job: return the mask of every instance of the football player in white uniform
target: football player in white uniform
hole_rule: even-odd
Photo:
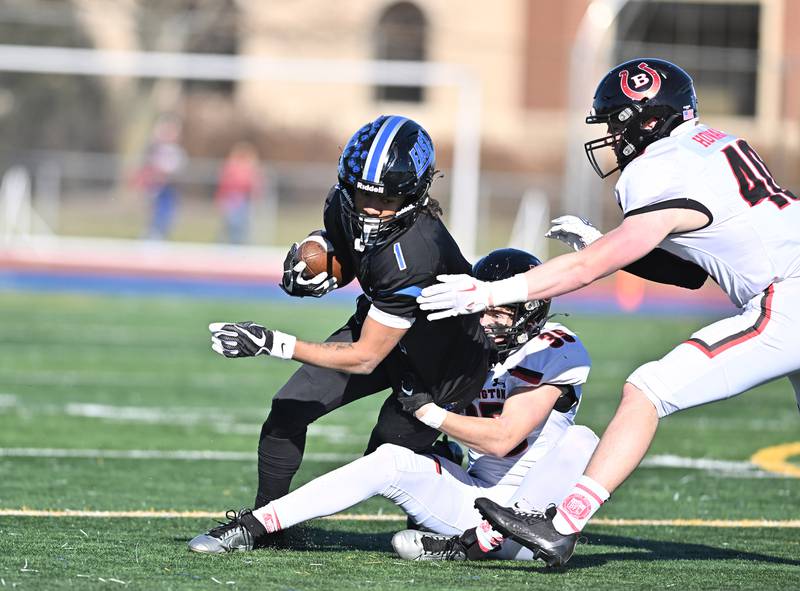
[[[411,530],[398,533],[392,541],[396,551],[406,559],[455,559],[478,558],[493,550],[492,558],[533,559],[533,553],[512,541],[504,543],[501,535],[485,524],[474,507],[475,498],[487,496],[502,504],[516,503],[525,509],[542,508],[563,498],[574,479],[581,475],[599,439],[590,429],[573,424],[590,366],[589,356],[576,335],[558,323],[547,322],[550,303],[547,299],[487,310],[482,320],[487,334],[496,341],[499,361],[492,369],[479,396],[463,415],[449,412],[430,402],[416,410],[417,419],[469,445],[469,464],[467,469],[439,456],[418,454],[395,444],[382,444],[376,451],[320,477],[258,509],[229,512],[229,522],[189,541],[189,549],[206,554],[255,549],[268,543],[269,534],[310,519],[342,511],[372,496],[382,495],[400,506],[417,524],[434,534]],[[483,279],[508,278],[541,262],[524,251],[505,249],[491,253],[476,264],[474,272]]]
[[[496,529],[528,546],[550,565],[563,565],[572,555],[579,532],[607,498],[637,467],[652,441],[660,418],[687,408],[731,397],[776,378],[788,376],[800,403],[800,210],[795,194],[777,184],[763,160],[743,138],[699,124],[693,80],[677,65],[658,59],[636,59],[615,67],[600,81],[587,123],[608,125],[608,135],[585,145],[591,164],[601,177],[622,170],[614,191],[625,218],[619,226],[601,237],[577,218],[560,219],[550,232],[586,248],[555,258],[528,272],[503,281],[488,284],[465,276],[445,276],[442,283],[425,289],[418,301],[436,318],[472,313],[509,302],[551,298],[580,288],[622,268],[654,280],[697,288],[710,275],[740,309],[739,314],[704,327],[666,355],[635,370],[623,387],[621,402],[586,471],[562,502],[542,516],[513,513],[486,500],[477,500],[478,507]],[[593,153],[604,146],[612,148],[618,167],[603,172]]]

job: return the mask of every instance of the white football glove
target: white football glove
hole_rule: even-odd
[[[591,222],[581,217],[570,215],[563,215],[551,221],[552,226],[545,235],[546,238],[558,240],[570,246],[576,251],[581,250],[597,240],[603,235]]]
[[[213,323],[208,326],[211,332],[212,349],[219,354],[229,358],[251,357],[262,355],[268,355],[285,359],[291,359],[293,354],[296,341],[296,337],[277,331],[267,329],[260,325],[248,321],[239,323]]]
[[[436,277],[441,283],[424,288],[417,300],[422,310],[441,310],[427,315],[431,321],[459,315],[464,315],[482,312],[489,304],[490,291],[488,283],[476,279],[466,274],[458,274],[454,275],[440,275]]]

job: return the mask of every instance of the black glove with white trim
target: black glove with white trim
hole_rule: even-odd
[[[291,359],[293,354],[296,341],[296,337],[277,331],[271,330],[249,321],[238,323],[213,323],[208,326],[211,332],[212,349],[219,354],[229,358],[250,357],[262,355],[267,355],[284,359]]]
[[[299,244],[295,242],[288,251],[283,264],[283,273],[280,288],[289,295],[296,297],[322,297],[339,286],[335,277],[329,277],[327,272],[320,273],[307,280],[303,275],[307,267],[306,263],[299,258]],[[318,240],[319,236],[312,236],[302,242],[311,239]]]

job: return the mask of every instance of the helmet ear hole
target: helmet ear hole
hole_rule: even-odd
[[[659,121],[659,118],[654,117],[642,123],[641,129],[647,131],[651,131],[655,128]]]

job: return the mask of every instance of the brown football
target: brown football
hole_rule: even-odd
[[[342,279],[342,272],[341,265],[334,253],[332,244],[324,238],[320,236],[311,236],[300,243],[298,255],[300,259],[306,263],[306,268],[303,273],[304,278],[309,279],[323,272],[327,272],[329,277],[333,275],[341,285]]]

